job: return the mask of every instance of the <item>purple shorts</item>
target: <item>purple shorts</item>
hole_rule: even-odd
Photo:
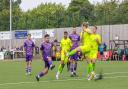
[[[32,61],[33,55],[26,55],[26,62],[31,61]]]
[[[45,68],[48,68],[48,70],[50,66],[48,61],[44,61]]]
[[[70,60],[72,60],[78,61],[78,55],[76,54],[72,56],[71,55]]]

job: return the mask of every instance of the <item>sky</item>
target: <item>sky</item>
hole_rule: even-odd
[[[20,6],[23,11],[31,10],[31,9],[35,8],[42,3],[51,2],[53,2],[54,4],[54,2],[58,4],[61,3],[67,7],[71,1],[72,0],[22,0],[22,2]],[[103,0],[88,0],[93,3],[94,1],[97,2],[101,2]]]

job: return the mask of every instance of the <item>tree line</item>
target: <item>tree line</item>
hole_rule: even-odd
[[[25,12],[20,8],[21,0],[12,0],[12,29],[15,30],[37,29],[55,28],[59,28],[76,26],[80,26],[83,21],[88,21],[90,25],[100,25],[119,24],[127,24],[128,22],[128,0],[121,0],[123,1],[117,0],[103,0],[103,2],[101,3],[92,3],[88,1],[90,0],[71,0],[71,2],[68,7],[65,7],[65,6],[61,4],[51,3],[43,3],[41,4],[37,7],[31,10],[29,10]],[[0,31],[8,31],[9,29],[9,0],[0,0]]]

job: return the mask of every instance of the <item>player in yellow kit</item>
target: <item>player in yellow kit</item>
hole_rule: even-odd
[[[73,55],[78,51],[81,51],[84,56],[85,54],[88,65],[88,74],[89,74],[93,71],[93,67],[92,63],[89,58],[90,58],[90,54],[92,46],[91,40],[90,35],[91,37],[92,31],[88,28],[88,24],[84,22],[82,25],[83,31],[81,33],[81,39],[82,45],[73,50],[66,55],[69,57]]]
[[[95,64],[97,57],[98,51],[98,47],[101,43],[101,36],[95,32],[97,32],[97,28],[95,25],[93,28],[93,31],[90,37],[91,41],[90,40],[91,44],[91,47],[92,45],[91,50],[89,54],[90,54],[89,57],[91,63],[92,61],[92,68],[93,68],[90,72],[89,70],[89,75],[88,80],[92,80],[95,76],[96,78],[95,69]]]
[[[61,41],[60,43],[61,51],[61,61],[59,66],[58,71],[56,75],[56,79],[59,79],[59,76],[62,72],[64,67],[68,60],[66,57],[66,55],[70,50],[72,46],[72,43],[69,37],[68,36],[68,32],[65,31],[64,33],[64,37]]]

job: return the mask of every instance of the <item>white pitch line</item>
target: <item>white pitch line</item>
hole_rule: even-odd
[[[110,73],[103,73],[103,75],[107,75],[118,74],[127,74],[128,72],[112,72]]]
[[[51,82],[59,82],[72,81],[77,81],[88,80],[86,78],[82,78],[80,79],[68,79],[62,80],[58,80],[44,81],[39,81],[40,84],[40,82],[44,83]],[[35,82],[24,82],[10,83],[4,83],[0,84],[0,86],[7,85],[14,85],[25,84],[29,84],[38,83],[37,81]],[[109,79],[122,78],[128,78],[128,76],[116,76],[114,77],[104,77],[102,78]]]
[[[113,77],[104,77],[102,78],[109,79],[120,78],[127,78],[128,76],[115,76]]]

